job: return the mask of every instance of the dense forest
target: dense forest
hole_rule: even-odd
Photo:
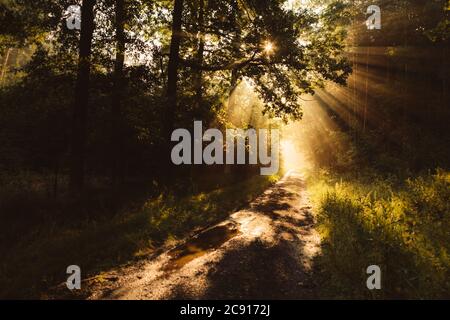
[[[67,265],[80,264],[85,275],[93,276],[118,265],[145,258],[164,246],[220,221],[246,205],[291,170],[302,171],[312,200],[318,229],[322,239],[321,252],[315,259],[314,280],[320,289],[319,298],[450,298],[450,121],[449,74],[450,3],[445,0],[307,0],[1,0],[0,5],[0,245],[0,298],[46,297],[47,291],[65,280]],[[224,132],[228,128],[264,128],[281,131],[282,168],[277,175],[260,176],[261,164],[176,166],[171,162],[172,132],[179,127],[192,131],[195,121],[202,121],[204,128],[216,128]],[[382,292],[367,291],[365,268],[377,260],[386,275]],[[372,5],[381,7],[381,29],[367,28],[367,8]]]

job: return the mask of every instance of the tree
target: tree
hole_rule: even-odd
[[[172,28],[170,47],[169,59],[167,71],[167,87],[166,91],[167,107],[164,118],[164,129],[163,131],[165,136],[166,142],[170,141],[170,137],[174,126],[174,119],[177,106],[177,94],[178,70],[180,62],[180,48],[182,36],[182,30],[183,0],[174,0]]]
[[[284,9],[284,1],[276,0],[256,1],[252,0],[223,2],[211,0],[208,8],[214,12],[209,12],[209,20],[206,24],[204,38],[209,38],[208,53],[204,58],[202,63],[186,54],[181,57],[181,62],[185,68],[210,72],[231,72],[231,87],[235,86],[239,78],[245,77],[252,80],[255,88],[266,104],[264,112],[272,117],[279,117],[284,120],[301,118],[302,114],[298,96],[307,93],[314,93],[314,87],[323,85],[324,81],[329,80],[344,84],[351,70],[347,61],[343,54],[345,34],[345,29],[337,27],[337,19],[331,20],[331,16],[338,16],[346,7],[337,5],[322,15],[303,7],[297,11]]]
[[[123,164],[122,162],[123,154],[123,135],[122,110],[121,106],[124,87],[124,71],[125,49],[126,38],[125,37],[125,25],[126,15],[125,0],[115,0],[115,22],[116,44],[116,52],[114,70],[112,101],[112,122],[111,147],[113,151],[112,154],[112,175],[113,185],[116,187],[122,175],[121,169]]]
[[[86,147],[87,135],[87,118],[89,99],[89,85],[91,65],[91,53],[94,28],[94,7],[97,0],[83,0],[81,11],[81,31],[79,45],[79,51],[78,68],[73,107],[73,116],[71,144],[70,186],[72,191],[76,192],[80,192],[84,189],[85,177]]]
[[[197,40],[197,55],[196,59],[197,63],[201,65],[203,64],[205,45],[204,33],[205,33],[204,19],[205,13],[205,0],[198,0],[197,26],[196,30],[197,32],[196,36]],[[194,81],[195,83],[194,113],[197,113],[200,109],[202,104],[203,92],[203,74],[202,70],[197,70],[196,72]]]

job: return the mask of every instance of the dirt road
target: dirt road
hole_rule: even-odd
[[[132,266],[116,270],[104,277],[104,281],[94,283],[88,299],[310,299],[315,298],[315,289],[310,272],[313,256],[318,253],[320,238],[314,228],[314,221],[302,176],[292,171],[282,180],[258,198],[246,209],[232,214],[229,219],[189,240],[180,246],[164,253],[149,261],[144,261]]]

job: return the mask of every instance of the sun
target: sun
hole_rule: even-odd
[[[266,41],[264,45],[264,52],[268,55],[270,55],[274,53],[275,49],[276,49],[274,43],[270,41]]]

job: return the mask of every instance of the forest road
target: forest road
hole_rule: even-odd
[[[154,258],[112,271],[104,279],[108,280],[92,285],[88,299],[247,299],[315,299],[317,291],[311,274],[313,259],[320,250],[320,236],[314,228],[314,220],[304,181],[301,175],[295,172],[290,172],[280,181],[250,204],[247,209],[234,213],[226,221],[206,230],[175,248],[165,252]]]

